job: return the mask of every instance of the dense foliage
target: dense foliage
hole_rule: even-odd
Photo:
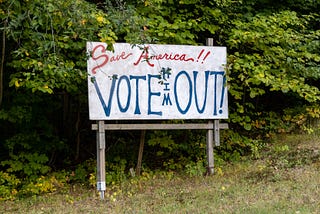
[[[317,10],[320,6],[320,1],[304,0],[286,0],[282,1],[254,0],[245,1],[215,0],[208,1],[198,0],[116,0],[108,1],[62,0],[34,1],[22,0],[0,0],[1,39],[0,94],[0,200],[13,198],[17,195],[39,194],[43,192],[54,191],[56,187],[66,182],[94,180],[94,165],[91,160],[95,158],[95,135],[90,127],[91,123],[88,119],[86,80],[86,57],[85,47],[86,41],[101,41],[110,44],[116,42],[129,42],[135,44],[151,43],[205,45],[205,38],[212,37],[218,46],[222,45],[228,47],[228,63],[227,67],[229,95],[230,129],[222,133],[222,146],[217,150],[218,160],[236,160],[249,152],[256,156],[263,139],[268,138],[274,133],[296,131],[298,127],[311,132],[309,123],[320,117],[319,99],[320,67],[320,16]],[[169,169],[182,169],[184,165],[188,171],[203,169],[205,157],[205,133],[201,131],[194,132],[174,131],[148,132],[144,158],[149,161],[142,167],[154,169],[161,167]],[[108,147],[107,152],[108,182],[119,180],[128,169],[135,166],[138,149],[139,132],[113,133],[107,136]],[[52,173],[64,169],[58,176]]]

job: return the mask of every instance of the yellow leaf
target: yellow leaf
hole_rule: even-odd
[[[20,87],[20,85],[17,79],[15,82],[15,87],[18,87],[16,88]]]
[[[218,167],[216,170],[217,174],[220,176],[224,175],[223,171],[222,171],[221,167]]]
[[[99,17],[98,15],[97,20],[99,23],[103,23],[104,21],[104,17],[100,16]]]
[[[81,24],[84,25],[86,24],[87,20],[83,19],[82,21],[81,19]]]

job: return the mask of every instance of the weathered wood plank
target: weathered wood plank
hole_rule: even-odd
[[[105,131],[106,130],[171,130],[169,129],[176,130],[193,130],[198,129],[198,130],[202,129],[206,130],[210,130],[210,129],[214,130],[214,124],[202,123],[188,123],[186,124],[104,124]],[[219,129],[229,129],[228,124],[224,123],[219,123]],[[98,127],[97,124],[92,124],[92,130],[97,130]]]

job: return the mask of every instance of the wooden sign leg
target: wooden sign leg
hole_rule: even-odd
[[[97,138],[97,189],[100,193],[100,198],[103,199],[104,199],[104,194],[106,189],[105,176],[105,132],[104,121],[98,121]]]
[[[214,173],[214,162],[213,145],[213,131],[212,129],[208,129],[207,134],[207,152],[207,160],[208,164],[207,173],[209,175],[213,175]],[[211,120],[210,120],[207,122],[211,125],[213,125],[213,121]]]
[[[214,138],[215,146],[220,146],[220,125],[219,120],[214,120]]]
[[[207,135],[207,157],[208,167],[207,174],[209,175],[213,175],[214,173],[214,161],[213,144],[213,140],[214,142],[213,135],[213,131],[215,130],[209,129],[208,128]],[[207,38],[206,41],[206,45],[209,46],[213,46],[213,38]],[[213,121],[209,119],[208,124],[213,125]]]
[[[140,176],[141,170],[142,160],[144,147],[145,139],[146,130],[142,130],[141,132],[140,141],[139,151],[137,164],[136,171],[136,175],[139,176]]]

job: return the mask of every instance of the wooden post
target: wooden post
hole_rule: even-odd
[[[213,144],[213,140],[214,142],[213,135],[213,130],[211,129],[210,128],[207,132],[207,160],[208,164],[207,173],[209,175],[213,175],[214,173],[214,161]],[[206,41],[206,45],[209,46],[213,46],[213,38],[207,38]],[[212,119],[207,122],[212,125],[213,123]],[[216,131],[214,129],[214,131],[216,135]],[[216,124],[214,120],[214,125]],[[218,130],[219,132],[219,128],[218,126]]]
[[[136,175],[139,176],[140,176],[141,170],[142,161],[144,146],[145,140],[145,136],[146,130],[142,130],[141,132],[140,141],[139,151],[137,164],[136,169]]]
[[[207,174],[209,175],[213,175],[214,173],[214,162],[213,145],[213,131],[212,129],[208,129],[207,132],[207,163],[208,161]],[[214,121],[210,120],[209,119],[208,124],[212,125]]]
[[[214,120],[214,138],[215,146],[220,146],[220,125],[219,120]]]
[[[105,132],[104,121],[98,121],[97,138],[97,189],[100,193],[100,197],[103,201],[104,197],[104,194],[106,189],[105,176]]]

